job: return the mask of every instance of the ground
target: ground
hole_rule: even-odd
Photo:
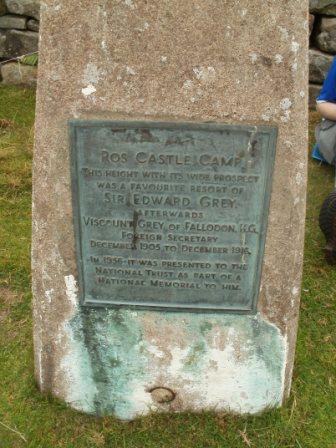
[[[318,226],[318,212],[324,197],[333,189],[334,173],[330,167],[320,166],[310,159],[303,287],[296,359],[291,397],[283,408],[266,412],[259,416],[241,418],[213,413],[170,415],[156,415],[137,420],[131,423],[121,423],[112,418],[97,419],[74,412],[53,398],[39,393],[34,382],[30,279],[31,185],[31,168],[35,95],[33,90],[0,87],[0,373],[0,448],[93,448],[98,447],[121,448],[222,448],[256,447],[263,448],[336,448],[336,335],[336,269],[325,265],[322,248],[324,242]],[[313,126],[319,116],[311,113],[311,145],[313,137]]]

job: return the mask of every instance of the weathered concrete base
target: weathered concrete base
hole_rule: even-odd
[[[275,325],[267,322],[259,313],[255,316],[247,315],[232,315],[177,313],[164,313],[122,310],[86,309],[74,307],[70,317],[60,330],[59,338],[65,343],[64,350],[65,354],[53,375],[63,379],[63,387],[53,391],[78,410],[97,415],[115,414],[118,418],[128,420],[152,411],[200,411],[205,409],[238,413],[257,413],[267,408],[281,405],[284,393],[287,343],[286,339]],[[171,403],[158,403],[150,392],[156,388],[166,388],[174,392],[175,398]],[[39,383],[43,386],[50,372],[44,370],[43,347],[39,347]],[[72,276],[65,279],[65,288],[70,300],[74,302],[77,292],[75,280]]]

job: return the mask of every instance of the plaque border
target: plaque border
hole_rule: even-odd
[[[118,309],[122,308],[138,310],[176,312],[239,314],[256,314],[260,291],[260,287],[268,226],[268,221],[272,191],[274,169],[277,146],[278,126],[232,124],[220,123],[211,121],[205,122],[148,121],[138,120],[111,120],[69,119],[68,124],[70,151],[70,166],[73,226],[76,252],[76,261],[78,281],[79,304],[84,307],[97,308]],[[245,131],[258,134],[265,132],[269,137],[266,165],[269,169],[265,176],[264,187],[262,221],[260,229],[259,250],[258,262],[254,274],[254,292],[251,307],[230,309],[213,305],[197,307],[193,304],[189,306],[183,303],[180,307],[176,304],[160,305],[143,302],[139,304],[125,301],[94,301],[87,298],[85,292],[84,271],[81,240],[80,209],[79,192],[76,150],[77,144],[77,128],[104,127],[133,129],[136,127],[192,130],[221,131]]]

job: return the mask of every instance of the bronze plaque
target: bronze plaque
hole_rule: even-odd
[[[153,309],[236,312],[255,312],[258,297],[267,223],[277,131],[272,127],[238,126],[203,123],[188,123],[71,121],[70,125],[72,162],[72,186],[79,280],[82,304],[87,306],[138,307]]]

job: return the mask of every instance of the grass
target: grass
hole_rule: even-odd
[[[31,165],[33,136],[34,106],[34,91],[7,87],[0,87],[0,352],[0,448],[89,448],[100,447],[123,448],[237,448],[246,447],[269,448],[336,448],[336,382],[335,375],[336,359],[335,341],[336,315],[335,311],[336,295],[336,269],[325,265],[322,251],[323,239],[318,227],[318,215],[320,206],[327,193],[333,189],[334,173],[330,167],[320,166],[310,160],[305,258],[303,288],[296,360],[291,397],[283,408],[266,412],[260,416],[238,418],[222,414],[216,415],[212,413],[171,415],[156,415],[140,419],[130,423],[121,423],[112,418],[96,419],[73,411],[53,398],[41,395],[36,388],[33,375],[33,359],[30,278]],[[311,120],[312,127],[318,117],[312,113]]]

